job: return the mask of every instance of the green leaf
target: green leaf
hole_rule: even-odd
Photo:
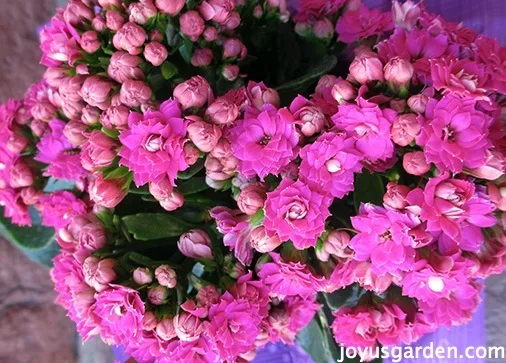
[[[334,342],[334,347],[330,347],[328,343],[328,335],[330,335],[330,331],[324,332],[320,324],[318,315],[303,329],[298,333],[297,340],[301,346],[312,359],[316,363],[328,363],[337,361],[337,347]]]
[[[356,211],[358,212],[361,203],[372,203],[377,205],[381,205],[384,193],[384,187],[382,179],[378,173],[371,174],[365,169],[361,174],[357,174],[355,178],[354,189],[354,202]]]
[[[117,179],[124,178],[130,174],[130,173],[129,169],[123,166],[122,166],[117,167],[117,168],[103,172],[103,175],[104,179]]]
[[[204,158],[201,158],[197,160],[197,162],[184,171],[178,173],[178,179],[185,180],[189,179],[198,173],[198,172],[202,170],[204,166]]]
[[[188,37],[184,37],[183,40],[183,44],[180,46],[179,51],[180,54],[186,63],[190,64],[194,46],[190,39]]]
[[[101,130],[101,132],[113,139],[116,139],[116,141],[119,137],[120,132],[116,130],[112,130],[105,127],[102,127]]]
[[[175,65],[167,61],[163,63],[161,67],[161,71],[162,75],[165,80],[169,80],[175,76],[178,72],[178,70],[176,66]]]
[[[173,237],[178,237],[193,227],[191,225],[178,219],[167,213],[141,213],[139,214],[126,216],[122,218],[128,232],[132,234],[136,239],[144,241],[158,239]]]
[[[189,195],[198,193],[206,190],[210,188],[209,187],[206,182],[204,177],[194,177],[186,181],[176,188],[181,193],[185,195]]]
[[[303,89],[313,82],[318,78],[323,75],[329,72],[335,68],[337,64],[337,58],[333,55],[327,55],[320,60],[320,62],[315,65],[304,75],[294,80],[288,82],[281,85],[276,88],[279,91],[297,91]]]
[[[356,304],[364,291],[364,289],[362,289],[357,285],[351,285],[344,288],[336,291],[332,293],[327,293],[321,294],[326,304],[332,311],[336,311],[345,306],[352,305],[356,305]]]
[[[264,211],[263,209],[259,209],[255,214],[251,216],[249,223],[252,227],[258,226],[263,223],[264,217]]]

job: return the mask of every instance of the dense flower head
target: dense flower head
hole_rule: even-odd
[[[23,201],[20,193],[10,188],[0,189],[0,204],[4,209],[4,213],[3,211],[5,217],[11,218],[12,222],[20,226],[30,226],[32,222],[29,212],[28,207]]]
[[[129,128],[120,134],[120,141],[123,146],[118,154],[121,158],[120,163],[133,171],[135,183],[140,186],[150,182],[159,182],[166,176],[173,185],[179,171],[185,170],[188,166],[185,161],[183,151],[187,122],[181,118],[181,110],[177,102],[170,100],[161,104],[158,111],[146,111],[143,115],[132,111],[128,120]]]
[[[87,205],[80,199],[79,199],[73,194],[67,191],[59,191],[43,196],[40,201],[42,207],[41,216],[43,225],[53,227],[57,229],[63,228],[67,226],[71,223],[73,217],[87,212]]]
[[[309,15],[313,15],[318,17],[324,15],[332,15],[336,13],[346,4],[346,0],[298,0],[298,13],[296,17],[300,16],[305,18]]]
[[[297,152],[298,137],[295,131],[295,126],[292,114],[286,109],[277,110],[273,105],[266,105],[258,112],[252,108],[247,109],[244,120],[239,120],[236,124],[230,131],[228,138],[232,145],[232,149],[236,157],[240,160],[238,169],[243,176],[248,177],[259,176],[262,180],[269,174],[279,174],[282,169],[296,156]]]
[[[490,116],[476,108],[476,100],[469,97],[461,98],[452,94],[444,96],[439,102],[434,99],[429,101],[425,114],[426,118],[420,134],[416,140],[418,144],[424,147],[424,153],[427,161],[432,162],[442,171],[451,171],[455,173],[461,172],[465,168],[476,168],[486,163],[486,151],[492,146],[487,136],[493,120]]]
[[[281,240],[286,241],[291,240],[296,248],[303,249],[316,245],[317,239],[325,229],[325,220],[330,214],[328,209],[332,200],[329,196],[320,194],[320,193],[311,189],[308,185],[301,181],[293,181],[285,178],[274,191],[267,193],[267,197],[264,208],[265,214],[264,226],[269,234],[277,234]]]
[[[49,67],[54,66],[58,66],[63,63],[73,66],[76,61],[80,59],[79,48],[78,43],[80,39],[78,32],[68,23],[63,20],[62,13],[58,12],[51,20],[51,22],[43,28],[40,35],[41,49],[43,54],[41,60],[41,64]]]
[[[336,31],[338,34],[338,40],[345,43],[351,43],[375,35],[380,35],[392,29],[393,25],[392,18],[390,13],[383,13],[376,9],[370,9],[362,5],[360,8],[345,13],[337,22],[336,27]]]

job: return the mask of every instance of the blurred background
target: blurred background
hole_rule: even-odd
[[[96,339],[83,345],[79,340],[73,324],[66,316],[63,309],[53,304],[54,297],[53,286],[47,269],[27,259],[21,252],[4,240],[0,239],[0,363],[112,363],[113,359],[109,349]],[[42,68],[39,64],[39,54],[37,28],[49,20],[57,6],[64,4],[66,0],[26,0],[20,1],[0,0],[0,103],[4,102],[10,97],[21,97],[31,83],[38,81],[42,75]],[[449,10],[450,20],[462,19],[466,25],[494,36],[499,36],[502,42],[505,36],[503,19],[506,14],[506,4],[503,0],[489,1],[472,1],[468,8],[460,0],[431,1],[426,2],[428,9],[439,13],[441,4],[458,7],[458,11]],[[506,299],[506,276],[493,276],[487,281],[486,298],[486,340],[488,346],[506,346],[506,307],[503,303]],[[379,6],[389,6],[391,0],[372,0],[364,2]]]

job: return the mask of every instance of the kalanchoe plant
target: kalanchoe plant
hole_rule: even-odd
[[[337,346],[371,348],[371,360],[377,347],[411,343],[440,326],[458,325],[469,321],[480,300],[482,279],[505,270],[505,130],[502,112],[505,92],[505,52],[496,41],[426,12],[421,4],[394,2],[392,13],[382,13],[350,0],[301,0],[298,9],[290,11],[285,1],[185,0],[73,0],[59,11],[41,33],[42,64],[47,67],[43,81],[31,87],[23,100],[10,100],[0,108],[0,201],[4,208],[3,233],[38,259],[54,252],[53,237],[60,248],[51,271],[60,304],[66,308],[84,340],[98,334],[106,344],[121,345],[139,362],[249,362],[269,342],[293,343],[298,340],[317,363],[340,359]]]

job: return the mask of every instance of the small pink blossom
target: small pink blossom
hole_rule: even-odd
[[[383,13],[376,9],[370,9],[362,5],[359,9],[346,12],[339,19],[336,26],[336,30],[339,35],[338,40],[347,44],[375,35],[380,35],[392,29],[393,25],[392,19],[390,13]]]
[[[174,97],[181,105],[184,111],[194,107],[199,108],[203,106],[208,103],[212,102],[213,98],[212,90],[209,84],[203,77],[199,76],[194,76],[188,80],[176,86],[173,92]]]
[[[67,191],[59,191],[43,196],[40,200],[42,208],[41,213],[42,221],[42,225],[54,227],[56,229],[64,228],[69,225],[73,217],[81,214],[85,214],[87,210],[87,206],[83,201],[79,199],[73,194]]]
[[[112,41],[114,46],[117,50],[123,50],[127,51],[130,55],[139,55],[142,51],[142,45],[145,43],[147,35],[142,27],[132,22],[128,22],[121,27],[121,28],[114,36]]]
[[[81,163],[86,170],[94,172],[93,171],[110,166],[117,155],[118,143],[100,131],[93,131],[88,136],[88,140],[82,145],[80,159],[81,157]]]
[[[130,79],[135,80],[140,80],[144,79],[144,72],[138,67],[142,62],[142,58],[138,56],[134,55],[130,55],[129,53],[121,51],[117,51],[111,56],[109,65],[107,69],[107,73],[111,78],[119,83],[124,83],[125,81]]]

